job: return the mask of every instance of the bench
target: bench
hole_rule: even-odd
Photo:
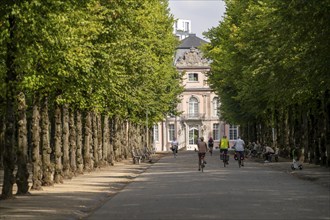
[[[136,164],[140,164],[141,161],[147,161],[151,162],[152,160],[152,155],[155,154],[155,151],[149,150],[151,149],[145,148],[144,150],[140,148],[133,148],[131,152],[132,154],[133,163]]]
[[[143,161],[147,160],[150,161],[151,159],[151,155],[150,151],[147,150],[147,148],[143,149],[145,150],[139,149],[140,155],[142,155],[142,157]]]
[[[132,154],[133,164],[140,164],[141,160],[142,160],[142,156],[138,154],[137,150],[134,148],[134,150],[133,148],[131,152]]]
[[[152,150],[146,147],[147,148],[145,148],[147,153],[151,156],[155,154],[156,152],[154,148]]]

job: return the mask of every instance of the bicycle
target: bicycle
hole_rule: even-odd
[[[210,156],[212,156],[213,152],[213,146],[208,148],[210,149],[209,150]]]
[[[225,168],[227,164],[228,166],[229,157],[228,152],[225,150],[221,152],[220,156],[220,160],[222,160],[224,165]]]
[[[244,157],[242,155],[243,152],[236,151],[235,154],[235,159],[237,159],[239,168],[241,168],[241,166],[244,166],[244,161],[243,163]]]
[[[204,156],[205,158],[205,153],[198,153],[199,157],[200,157],[199,170],[201,170],[203,172],[205,167],[206,161],[205,163]]]
[[[177,152],[177,147],[175,146],[173,147],[171,147],[171,149],[173,153],[173,157],[176,158]]]

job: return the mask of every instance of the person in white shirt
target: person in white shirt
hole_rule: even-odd
[[[236,155],[241,157],[243,161],[244,157],[244,149],[245,143],[239,136],[238,138],[235,142],[233,146],[234,150],[235,148]],[[244,166],[243,162],[242,165],[243,166]]]
[[[173,152],[175,158],[178,151],[178,140],[177,142],[176,138],[174,138],[171,144],[171,149]]]
[[[266,145],[264,154],[265,158],[265,162],[267,162],[265,163],[270,162],[270,158],[269,160],[270,155],[274,154],[276,152],[273,150],[274,149],[268,146],[267,147]]]

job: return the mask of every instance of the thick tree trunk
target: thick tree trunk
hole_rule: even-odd
[[[327,156],[326,154],[327,160],[326,166],[329,167],[330,167],[330,91],[328,88],[325,93],[325,119],[324,117],[325,123],[325,127],[326,125],[325,132],[325,141]]]
[[[77,145],[77,140],[76,131],[75,120],[74,111],[72,110],[70,111],[69,124],[69,134],[70,132],[69,138],[70,148],[69,146],[70,152],[69,150],[70,156],[70,165],[71,171],[75,176],[77,169],[76,155]]]
[[[303,122],[302,117],[303,111],[301,106],[295,105],[294,110],[294,135],[293,137],[295,145],[298,150],[298,158],[300,162],[303,162],[304,160],[304,152],[303,139],[302,124]]]
[[[318,140],[320,155],[320,165],[322,166],[326,166],[327,161],[326,154],[326,145],[325,141],[326,137],[325,138],[326,133],[326,129],[325,120],[326,116],[324,102],[323,100],[320,100],[320,107],[319,109],[321,110],[317,116],[318,118],[318,125],[317,130],[318,136]]]
[[[120,121],[118,117],[115,117],[115,140],[114,145],[115,155],[116,161],[121,161],[123,158],[122,148],[121,137],[121,126]]]
[[[69,112],[67,104],[62,107],[63,113],[62,117],[63,128],[62,133],[63,159],[63,175],[65,179],[71,179],[73,175],[72,174],[70,166],[69,146]]]
[[[94,113],[92,115],[92,131],[93,135],[92,136],[93,154],[93,158],[94,164],[93,162],[94,168],[99,168],[100,166],[99,161],[98,146],[99,148],[98,141],[98,136],[97,115],[98,114]]]
[[[104,166],[102,155],[103,148],[102,131],[102,118],[101,114],[98,113],[96,116],[97,124],[97,135],[98,151],[97,150],[98,158],[98,162],[100,167]]]
[[[42,172],[41,168],[42,164],[40,156],[40,122],[39,101],[39,97],[35,97],[33,108],[32,125],[32,164],[33,168],[32,185],[31,189],[34,190],[41,190],[42,188]]]
[[[113,156],[115,161],[119,161],[119,154],[120,148],[119,150],[119,145],[118,136],[119,138],[118,131],[118,125],[116,116],[113,116],[112,121],[112,142],[113,152]]]
[[[276,147],[280,149],[280,156],[284,157],[288,156],[286,155],[285,144],[285,135],[284,110],[283,108],[276,110],[275,121],[275,132],[276,138],[275,136],[276,142]]]
[[[3,168],[4,164],[4,160],[3,162],[4,156],[4,145],[5,141],[4,139],[5,133],[4,135],[5,130],[5,126],[4,119],[1,115],[0,117],[0,168]],[[4,103],[1,99],[1,104],[4,105]]]
[[[143,126],[139,125],[137,127],[137,133],[136,131],[137,136],[136,137],[136,146],[137,148],[141,148],[141,147],[143,144],[143,136],[142,127]]]
[[[3,186],[2,190],[1,199],[7,199],[13,197],[13,185],[15,182],[14,170],[15,166],[15,151],[16,141],[15,132],[16,122],[15,115],[16,89],[15,84],[17,76],[14,62],[17,49],[15,39],[15,35],[14,33],[16,29],[15,18],[13,15],[10,15],[8,19],[9,27],[9,38],[12,40],[8,40],[7,49],[7,53],[6,62],[7,72],[5,80],[7,89],[6,94],[6,101],[5,120],[6,128],[5,133],[4,156],[4,175]]]
[[[304,162],[308,162],[309,158],[309,154],[308,139],[308,129],[309,131],[308,124],[308,117],[307,112],[304,112],[302,116],[302,140],[303,150]]]
[[[125,133],[126,129],[125,130],[125,125],[122,119],[119,120],[120,126],[120,133],[119,131],[120,137],[120,141],[121,153],[121,157],[122,159],[126,159],[127,158],[126,145],[126,137]]]
[[[308,121],[308,129],[309,127],[308,132],[308,158],[309,163],[313,163],[315,155],[314,152],[314,141],[313,137],[314,135],[313,122],[313,118],[312,114],[309,114]]]
[[[102,142],[103,140],[102,147],[102,164],[107,166],[110,161],[108,161],[109,142],[109,117],[106,115],[105,114],[103,121],[103,137]]]
[[[28,194],[29,188],[28,177],[29,179],[29,174],[27,166],[27,148],[28,150],[27,143],[27,130],[26,109],[26,104],[25,97],[24,93],[21,92],[18,96],[18,140],[17,161],[18,168],[17,170],[16,177],[17,191],[17,195],[21,195]]]
[[[115,158],[114,149],[114,122],[112,117],[109,121],[109,133],[108,131],[109,135],[108,134],[109,142],[109,146],[108,150],[109,149],[107,153],[108,162],[112,165],[114,165]]]
[[[89,129],[90,127],[89,133],[90,131],[89,138],[89,142],[91,146],[89,148],[90,162],[91,170],[94,170],[94,147],[93,143],[94,145],[93,134],[93,126],[92,121],[93,113],[91,113],[90,120],[90,125]]]
[[[130,128],[130,124],[128,120],[125,120],[125,141],[126,145],[125,145],[127,153],[125,154],[127,154],[126,157],[130,157],[131,147],[129,143],[129,136]]]
[[[63,183],[63,174],[62,155],[63,157],[62,148],[62,129],[61,114],[61,110],[59,106],[56,106],[55,113],[55,135],[54,139],[55,141],[54,145],[55,151],[55,165],[54,182],[57,183]]]
[[[91,150],[90,146],[91,132],[91,113],[87,111],[85,121],[84,138],[84,159],[84,170],[88,172],[91,172],[93,168],[93,166],[91,158]]]
[[[328,167],[329,166],[328,161],[328,152],[326,152],[330,149],[327,149],[327,126],[330,126],[328,125],[327,124],[327,117],[328,113],[326,111],[327,107],[326,106],[327,102],[325,97],[326,93],[325,93],[323,98],[321,102],[321,106],[322,111],[320,113],[320,117],[319,121],[320,123],[319,131],[320,141],[321,159],[321,165],[324,166]]]
[[[294,149],[296,150],[296,146],[294,140],[294,121],[293,108],[294,107],[290,106],[288,112],[288,145],[290,149],[290,152],[291,154]]]
[[[41,112],[42,128],[41,132],[42,136],[42,168],[43,174],[42,185],[45,186],[50,186],[54,185],[53,179],[54,171],[54,166],[51,162],[51,156],[52,150],[50,146],[50,130],[49,126],[50,122],[49,123],[48,106],[48,99],[44,98]]]
[[[76,159],[77,165],[77,169],[76,173],[81,174],[83,174],[84,164],[83,156],[82,152],[83,154],[82,148],[83,150],[83,144],[82,127],[82,119],[81,112],[79,111],[77,111],[77,124],[76,122],[77,130],[77,152],[76,150],[77,156],[77,161]]]
[[[129,158],[128,157],[128,153],[129,155],[128,151],[127,140],[127,132],[126,134],[128,127],[126,122],[121,120],[121,136],[120,134],[121,139],[122,153],[122,157],[125,159]]]
[[[309,137],[310,137],[310,141],[309,146],[311,147],[310,152],[310,162],[315,164],[319,164],[319,160],[320,156],[318,140],[317,133],[317,129],[316,129],[318,124],[315,115],[311,115],[310,118],[311,127]]]

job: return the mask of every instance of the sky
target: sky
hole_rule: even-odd
[[[207,40],[202,33],[209,30],[210,28],[218,26],[219,22],[223,19],[223,17],[225,10],[225,3],[221,0],[169,0],[169,7],[175,19],[180,19],[191,20],[191,25],[192,33],[195,33],[197,37]]]

